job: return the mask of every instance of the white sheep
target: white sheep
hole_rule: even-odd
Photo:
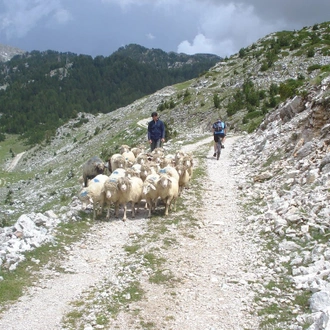
[[[182,164],[187,167],[187,170],[191,178],[193,174],[193,158],[191,154],[186,154],[183,158],[182,160]]]
[[[160,167],[162,168],[167,166],[171,166],[174,167],[175,165],[175,155],[171,154],[169,154],[167,155],[161,159],[160,163]]]
[[[130,146],[126,145],[121,145],[119,149],[120,154],[121,154],[125,152],[130,151],[131,147],[130,149]]]
[[[122,205],[124,210],[123,221],[125,221],[126,219],[127,202],[131,202],[132,206],[131,209],[133,219],[135,216],[135,205],[137,205],[137,213],[139,209],[139,204],[142,198],[142,192],[143,182],[141,178],[135,177],[122,177],[118,179],[118,197],[115,210],[117,218],[119,214],[119,205]]]
[[[157,200],[159,196],[157,189],[157,184],[160,178],[159,174],[154,173],[147,176],[143,184],[142,195],[142,199],[146,199],[146,208],[148,208],[148,217],[151,217],[151,212],[154,211],[157,205]]]
[[[126,161],[124,157],[120,154],[117,153],[117,154],[112,155],[110,159],[110,164],[109,168],[111,172],[115,171],[116,169],[121,168],[123,169],[126,168]]]
[[[190,177],[187,166],[180,164],[175,167],[179,175],[179,194],[181,194],[181,193],[184,188],[188,187],[189,181],[190,181]]]
[[[176,211],[176,201],[178,197],[179,193],[179,184],[177,179],[168,175],[169,174],[161,174],[159,179],[157,183],[157,191],[160,198],[164,201],[165,205],[165,216],[169,215],[168,214],[169,209],[171,209],[173,204],[173,210]]]
[[[108,179],[109,177],[106,175],[102,174],[98,175],[90,181],[88,187],[84,187],[80,192],[78,196],[78,198],[82,201],[83,205],[83,206],[88,204],[89,202],[93,204],[93,221],[94,219],[95,221],[97,208],[99,207],[100,211],[98,211],[98,214],[102,214],[105,201],[104,184]]]
[[[140,154],[136,156],[136,158],[135,162],[138,164],[144,164],[148,163],[150,156],[148,154],[144,153],[140,153]]]
[[[135,156],[136,158],[139,154],[144,153],[145,149],[145,147],[141,145],[142,146],[135,147],[134,146],[131,150]]]
[[[122,153],[123,158],[124,157],[126,164],[126,168],[132,166],[135,162],[136,158],[133,152],[131,151],[126,151]]]
[[[145,181],[145,180],[149,174],[156,173],[157,171],[152,167],[148,164],[145,164],[141,165],[141,167],[140,176],[143,181]]]
[[[157,154],[161,156],[164,156],[165,150],[164,152],[164,148],[160,147],[156,148],[150,153],[153,155]]]
[[[114,171],[111,174],[105,182],[104,185],[104,190],[106,202],[108,203],[108,209],[106,217],[108,220],[110,217],[110,209],[111,203],[116,204],[118,200],[119,196],[118,195],[118,181],[120,177],[125,177],[126,175],[126,170],[124,169],[119,168]]]
[[[179,180],[179,175],[177,171],[174,167],[170,166],[168,166],[163,168],[162,168],[158,170],[158,173],[161,174],[166,174],[170,176],[170,177],[174,177],[178,182]]]
[[[135,169],[137,168],[130,167],[128,168],[126,168],[126,176],[129,177],[140,177],[140,170]]]
[[[176,150],[175,157],[175,164],[178,165],[182,163],[182,161],[183,157],[187,154],[182,150],[178,150],[177,152]]]

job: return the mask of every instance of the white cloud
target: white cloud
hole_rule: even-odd
[[[239,51],[240,48],[247,46],[269,33],[276,30],[278,26],[283,26],[283,22],[276,22],[272,25],[259,19],[256,15],[253,7],[240,4],[230,3],[226,5],[211,5],[206,8],[204,7],[199,18],[198,32],[191,42],[185,40],[180,43],[178,47],[178,52],[187,52],[191,54],[199,52],[202,53],[214,53],[224,57],[229,56]]]
[[[181,53],[191,54],[200,53],[214,53],[214,49],[213,42],[211,39],[207,39],[203,34],[200,34],[196,35],[192,43],[186,40],[180,43],[178,47],[178,52]]]
[[[151,40],[155,39],[155,36],[153,34],[149,33],[146,35],[149,40]]]
[[[0,15],[0,32],[4,32],[8,39],[12,37],[23,37],[43,19],[47,17],[49,18],[54,17],[57,22],[62,24],[69,20],[71,16],[68,12],[61,7],[60,0],[4,0],[3,3],[4,10]]]
[[[54,17],[59,24],[64,24],[73,19],[73,18],[70,12],[64,9],[60,9],[55,12]]]

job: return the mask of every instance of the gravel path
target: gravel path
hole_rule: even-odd
[[[15,168],[17,164],[23,156],[25,153],[26,152],[21,152],[23,153],[20,153],[16,155],[8,166],[6,170],[9,172],[12,172]]]
[[[219,161],[212,157],[213,147],[209,152],[206,160],[208,177],[208,181],[203,183],[204,193],[199,205],[189,206],[196,208],[194,214],[202,225],[192,229],[191,236],[176,235],[178,243],[164,252],[170,271],[180,280],[175,287],[169,288],[143,281],[143,288],[146,293],[145,298],[135,303],[129,309],[140,310],[140,316],[146,324],[153,324],[153,329],[173,329],[177,330],[218,329],[231,330],[258,329],[257,318],[250,313],[253,297],[248,284],[256,280],[253,267],[257,251],[244,227],[244,218],[238,205],[235,182],[230,154],[235,138],[228,138],[223,152]],[[146,230],[146,218],[138,218],[132,221],[97,222],[83,240],[68,248],[68,253],[61,266],[66,272],[59,272],[54,269],[44,269],[40,280],[15,304],[2,314],[0,321],[0,329],[13,330],[51,330],[62,329],[61,320],[71,307],[70,302],[80,297],[83,292],[98,285],[101,280],[116,273],[116,268],[126,254],[123,247],[132,236],[143,234]],[[136,321],[130,311],[122,311],[109,329],[142,329],[141,324]],[[206,143],[210,144],[211,138],[185,148],[191,151]],[[85,329],[95,329],[103,327],[86,325]]]

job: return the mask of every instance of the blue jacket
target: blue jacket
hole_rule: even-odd
[[[164,138],[165,138],[165,128],[164,123],[160,120],[158,119],[156,122],[153,120],[149,122],[148,127],[148,140],[158,140]]]

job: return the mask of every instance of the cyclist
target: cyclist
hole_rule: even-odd
[[[214,138],[214,152],[213,157],[216,157],[217,143],[220,137],[221,138],[222,138],[221,148],[225,148],[223,144],[225,140],[226,133],[227,131],[225,122],[221,121],[220,117],[215,123],[213,123],[212,127]]]

